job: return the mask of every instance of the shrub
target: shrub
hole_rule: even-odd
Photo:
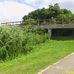
[[[16,56],[26,54],[30,52],[33,48],[33,46],[41,43],[45,41],[46,39],[45,33],[44,35],[43,35],[36,32],[32,32],[32,28],[30,27],[25,27],[24,29],[19,27],[15,27],[11,26],[12,27],[6,26],[8,27],[4,26],[6,27],[0,27],[0,60],[3,60],[15,58]]]

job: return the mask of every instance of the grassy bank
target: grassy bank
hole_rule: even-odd
[[[60,41],[54,40],[48,40],[47,42],[39,45],[35,47],[34,47],[33,51],[29,54],[28,55],[19,57],[11,61],[6,62],[4,63],[0,63],[0,74],[37,74],[37,72],[41,71],[41,70],[49,65],[54,64],[52,63],[56,62],[67,55],[73,52],[74,52],[74,40],[63,40],[65,41],[59,40]]]

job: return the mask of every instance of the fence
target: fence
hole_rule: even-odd
[[[14,22],[5,22],[0,24],[1,25],[18,25],[22,23],[22,21],[16,21]]]

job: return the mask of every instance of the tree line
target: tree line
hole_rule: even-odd
[[[53,5],[49,5],[49,8],[46,8],[38,9],[34,11],[33,11],[27,15],[26,14],[23,18],[23,21],[25,25],[30,24],[35,25],[39,25],[37,24],[41,25],[42,23],[42,25],[49,24],[67,24],[74,23],[74,15],[70,10],[66,9],[61,9],[59,5],[57,3]]]

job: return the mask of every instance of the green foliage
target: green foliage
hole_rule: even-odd
[[[56,19],[52,17],[49,21],[50,24],[56,24]]]
[[[25,22],[23,20],[23,25],[36,25],[37,23],[34,19],[30,18],[28,19],[26,19]]]
[[[61,38],[61,41],[60,39],[58,40],[49,40],[44,43],[41,44],[34,47],[34,49],[32,50],[35,50],[31,52],[31,54],[26,55],[28,56],[22,56],[17,58],[10,61],[4,62],[5,63],[0,63],[0,74],[14,74],[12,73],[17,74],[39,74],[37,73],[44,69],[50,65],[50,66],[54,63],[60,60],[68,55],[69,55],[74,52],[74,40],[70,40],[69,38],[65,40],[66,39]]]
[[[45,8],[34,10],[36,11],[33,11],[27,15],[23,17],[23,21],[26,22],[26,20],[32,19],[38,23],[36,25],[40,24],[41,25],[54,24],[60,24],[67,23],[65,24],[73,23],[74,21],[74,14],[69,10],[65,9],[61,9],[59,5],[57,3],[53,5],[49,5],[49,8],[45,9]],[[31,25],[33,25],[32,23]],[[29,21],[29,23],[30,23],[30,22]]]
[[[33,46],[44,42],[46,39],[45,33],[44,35],[42,35],[41,34],[39,35],[38,33],[34,32],[33,34],[31,26],[27,27],[29,26],[23,27],[25,28],[13,27],[8,27],[4,26],[6,27],[0,27],[0,60],[11,59],[17,57],[15,56],[26,54],[30,52],[33,48]]]

